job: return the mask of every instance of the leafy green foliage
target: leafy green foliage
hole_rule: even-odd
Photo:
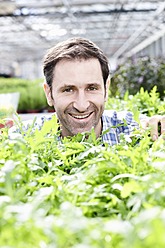
[[[138,93],[134,95],[129,95],[128,91],[127,91],[122,99],[116,96],[117,97],[109,97],[106,107],[108,109],[112,109],[120,111],[123,110],[127,110],[133,112],[136,120],[138,120],[139,116],[139,113],[144,114],[148,116],[150,116],[158,114],[164,115],[165,113],[165,101],[161,100],[159,94],[157,90],[157,86],[154,86],[151,90],[151,91],[144,90],[142,87]]]
[[[149,135],[149,130],[142,132],[138,130],[128,139],[121,135],[121,143],[111,147],[106,144],[102,145],[101,140],[97,140],[93,131],[89,134],[79,134],[71,138],[66,138],[60,143],[57,118],[53,117],[51,121],[46,122],[41,130],[33,130],[33,124],[26,134],[21,127],[22,123],[19,123],[21,134],[8,134],[8,130],[4,130],[0,138],[0,247],[21,248],[47,247],[86,248],[117,248],[142,248],[156,247],[164,248],[165,242],[164,234],[165,224],[165,195],[164,191],[165,185],[165,140],[161,137],[153,143]]]

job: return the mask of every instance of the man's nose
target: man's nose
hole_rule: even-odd
[[[87,110],[90,104],[90,102],[86,93],[82,91],[79,92],[78,91],[75,97],[75,99],[73,103],[73,107],[79,111],[79,112],[83,112]]]

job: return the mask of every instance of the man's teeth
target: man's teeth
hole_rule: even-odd
[[[74,115],[75,116],[72,115],[74,118],[81,119],[87,118],[89,115],[89,114],[80,116]]]

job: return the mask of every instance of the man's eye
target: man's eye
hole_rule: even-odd
[[[88,91],[94,91],[98,89],[96,86],[90,86],[89,88],[88,86]]]
[[[64,92],[68,92],[68,93],[73,91],[73,88],[66,88],[62,91]]]

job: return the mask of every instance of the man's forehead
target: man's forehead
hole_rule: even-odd
[[[64,64],[68,63],[67,64],[71,63],[69,64],[78,63],[84,63],[88,62],[86,63],[90,62],[91,63],[92,61],[100,64],[99,60],[98,59],[93,57],[92,58],[88,58],[79,57],[75,58],[63,58],[58,61],[55,66],[55,68],[58,64],[58,66]]]
[[[57,85],[62,84],[63,85],[70,85],[85,84],[93,84],[98,83],[98,84],[103,82],[103,78],[101,68],[97,59],[91,59],[89,60],[71,60],[73,61],[67,60],[63,60],[61,61],[55,66],[53,74],[53,83]]]

